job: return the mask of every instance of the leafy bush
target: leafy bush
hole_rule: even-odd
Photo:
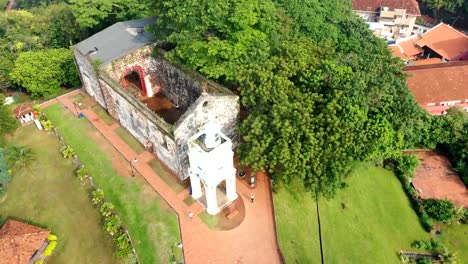
[[[420,218],[421,224],[422,224],[424,229],[428,232],[430,232],[432,230],[433,226],[433,222],[432,220],[427,214],[424,210],[419,210],[421,211],[418,211]]]
[[[416,264],[431,264],[433,263],[431,259],[425,258],[421,258],[423,259],[418,259],[416,262]]]
[[[104,202],[101,206],[100,211],[103,217],[108,217],[113,213],[114,205],[112,203],[108,202]]]
[[[56,241],[57,240],[57,236],[52,234],[50,234],[47,236],[47,240],[50,241]]]
[[[66,159],[70,159],[74,156],[75,152],[70,146],[66,146],[66,148],[62,151],[63,157],[68,158]]]
[[[36,264],[43,264],[44,263],[44,259],[39,259],[39,260],[34,263]]]
[[[120,218],[116,215],[111,215],[105,219],[105,224],[104,228],[106,232],[107,232],[112,236],[116,235],[119,231],[121,228],[121,222]]]
[[[44,130],[47,131],[49,131],[53,129],[53,125],[51,121],[49,120],[44,120],[40,121],[42,125]]]
[[[104,191],[101,189],[97,189],[97,190],[92,192],[92,203],[96,205],[101,204],[103,203],[104,197]]]
[[[413,155],[400,155],[395,158],[396,165],[395,169],[395,173],[396,173],[401,176],[408,180],[412,178],[413,178],[415,170],[418,167],[419,163],[417,156],[412,154]]]
[[[86,169],[85,169],[84,166],[81,167],[80,168],[76,170],[76,174],[79,180],[81,181],[87,178],[88,177],[88,173]]]
[[[57,243],[56,241],[51,241],[44,251],[43,254],[45,256],[50,256],[55,248]]]
[[[448,200],[426,199],[425,201],[424,199],[422,204],[429,217],[437,221],[441,221],[446,223],[451,221],[454,218],[455,208],[454,204],[450,201]]]
[[[434,240],[435,239],[431,239],[427,241],[422,240],[416,241],[414,241],[411,246],[414,248],[438,252],[442,249],[443,249],[444,246],[442,242]]]

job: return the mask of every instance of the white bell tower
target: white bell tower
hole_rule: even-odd
[[[210,118],[208,122],[201,131],[190,138],[188,142],[189,152],[188,151],[190,166],[189,171],[192,190],[192,198],[200,200],[203,195],[201,183],[203,183],[206,201],[206,209],[209,214],[213,215],[219,212],[237,198],[236,187],[236,178],[235,180],[236,170],[234,167],[234,153],[232,149],[232,141],[221,132],[218,124],[214,120]],[[226,194],[218,194],[218,185],[225,180]]]

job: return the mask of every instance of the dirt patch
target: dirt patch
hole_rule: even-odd
[[[161,117],[167,122],[174,125],[184,112],[182,108],[179,108],[163,95],[161,94],[157,94],[152,97],[146,99],[142,101],[147,107]]]
[[[451,164],[445,156],[440,155],[433,151],[416,152],[415,154],[419,157],[420,165],[416,170],[415,176],[412,182],[422,199],[432,198],[439,199],[443,199],[447,198],[459,206],[462,205],[468,208],[468,190],[460,178],[452,168]]]
[[[98,131],[93,129],[88,129],[87,133],[94,141],[98,143],[101,148],[112,158],[112,165],[120,175],[128,177],[132,177],[132,169],[129,162],[102,136]],[[133,174],[137,174],[136,170],[133,169]]]

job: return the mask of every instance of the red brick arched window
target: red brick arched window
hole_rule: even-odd
[[[144,76],[144,71],[142,67],[138,66],[133,66],[125,71],[121,76],[121,82],[122,86],[126,89],[128,85],[127,81],[125,78],[127,75],[133,72],[136,72],[138,75],[140,79],[141,84],[141,88],[144,94],[144,96],[147,96],[147,91]]]

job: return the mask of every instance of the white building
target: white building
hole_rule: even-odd
[[[236,192],[236,170],[234,166],[234,155],[232,141],[220,132],[220,127],[214,122],[211,119],[205,126],[203,130],[191,137],[188,143],[189,150],[188,154],[190,167],[189,172],[193,198],[199,200],[205,207],[208,213],[212,215],[219,213],[224,208],[236,200],[238,196]]]

